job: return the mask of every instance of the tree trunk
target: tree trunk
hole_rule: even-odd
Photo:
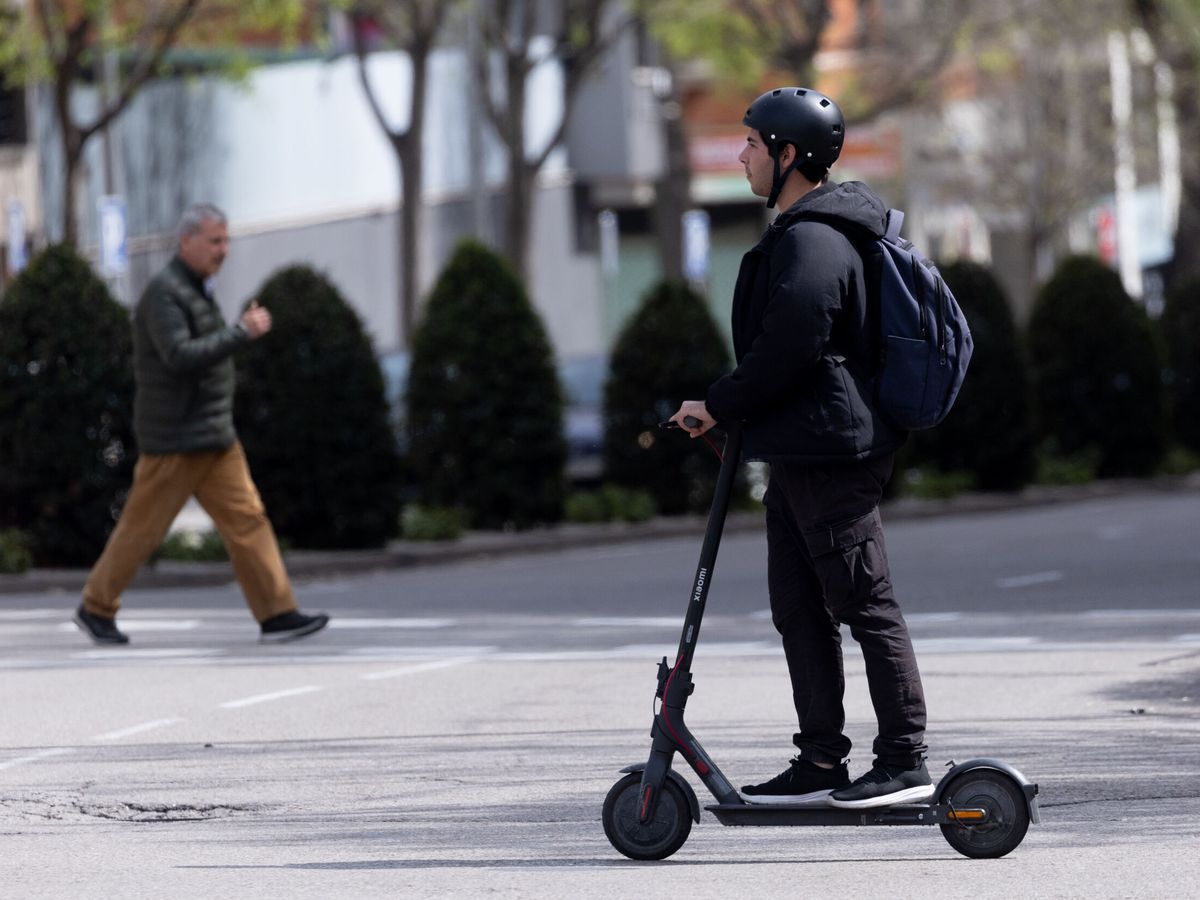
[[[1187,148],[1195,148],[1200,137],[1200,85],[1200,64],[1197,60],[1191,34],[1173,16],[1169,5],[1155,0],[1131,0],[1130,11],[1149,36],[1159,57],[1170,67],[1175,81],[1174,100],[1180,145],[1185,150],[1181,155],[1181,191],[1179,216],[1174,237],[1173,257],[1167,267],[1165,281],[1168,288],[1200,275],[1200,164],[1194,152],[1187,152]]]
[[[506,123],[507,133],[504,142],[508,150],[509,192],[504,240],[505,255],[527,287],[530,270],[529,256],[531,241],[529,231],[533,217],[531,210],[536,172],[526,161],[524,120],[526,107],[526,84],[527,72],[524,59],[509,57],[506,71],[508,112]]]
[[[410,346],[416,324],[418,300],[418,239],[421,232],[422,206],[421,190],[422,174],[421,153],[413,151],[415,142],[411,141],[401,154],[403,202],[400,219],[400,239],[399,243],[401,263],[400,282],[400,307],[401,347]]]
[[[1179,214],[1174,240],[1173,256],[1165,274],[1168,288],[1200,276],[1200,161],[1195,153],[1186,150],[1180,155],[1181,175],[1181,190]],[[1175,97],[1176,118],[1178,123],[1180,147],[1193,148],[1200,146],[1200,97],[1197,90],[1197,72],[1183,70],[1177,66],[1172,66],[1176,78]]]
[[[684,252],[682,234],[682,216],[691,206],[690,186],[691,173],[687,142],[678,95],[674,87],[676,80],[672,72],[672,94],[662,101],[665,148],[665,171],[656,184],[654,216],[662,274],[665,279],[682,280],[684,276]]]
[[[60,122],[60,126],[63,130],[62,146],[64,155],[64,173],[62,205],[62,243],[75,248],[78,243],[78,222],[76,198],[76,190],[82,158],[83,146],[78,131],[69,122]]]
[[[532,270],[530,255],[532,251],[531,229],[533,220],[532,207],[534,201],[536,173],[524,160],[517,158],[510,161],[510,193],[506,216],[505,255],[519,275],[523,284],[528,287],[529,275]]]
[[[418,42],[410,49],[413,71],[412,105],[409,128],[403,137],[394,142],[400,163],[402,187],[401,234],[399,243],[401,258],[400,283],[400,305],[401,347],[410,347],[417,320],[419,277],[419,241],[423,216],[423,165],[422,144],[424,131],[429,47]]]

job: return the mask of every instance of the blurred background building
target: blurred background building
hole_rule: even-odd
[[[733,78],[717,59],[676,50],[652,11],[671,13],[675,5],[596,0],[592,5],[609,30],[602,54],[570,98],[564,88],[580,61],[550,39],[565,17],[565,3],[537,4],[541,60],[525,82],[524,141],[532,154],[552,140],[560,118],[568,116],[564,139],[537,170],[531,200],[527,285],[562,360],[601,358],[646,289],[664,274],[681,274],[704,289],[723,327],[739,259],[768,221],[760,199],[750,196],[737,156],[745,140],[740,115],[759,90],[782,83],[813,83],[842,102],[850,121],[845,151],[833,174],[839,180],[862,178],[908,214],[905,233],[941,262],[964,257],[993,265],[1021,317],[1057,259],[1071,252],[1096,252],[1120,270],[1131,293],[1155,302],[1161,267],[1170,260],[1181,189],[1170,74],[1144,34],[1122,27],[1116,4],[1024,0],[1025,17],[967,0],[893,0],[768,3],[731,0],[730,9],[815,11],[786,41],[749,83]],[[504,92],[479,76],[477,12],[448,19],[429,54],[420,190],[405,198],[395,154],[370,105],[355,56],[355,29],[373,28],[363,64],[388,127],[407,128],[414,75],[412,56],[389,41],[369,10],[310,7],[298,43],[247,31],[254,63],[239,80],[227,77],[220,50],[197,43],[170,51],[171,76],[151,79],[85,152],[73,196],[80,246],[97,261],[120,298],[130,303],[174,248],[174,220],[187,202],[210,199],[228,211],[235,243],[218,292],[230,315],[277,268],[301,260],[326,272],[363,316],[380,352],[403,352],[408,339],[400,302],[404,256],[396,249],[404,204],[417,203],[422,215],[415,251],[416,306],[459,239],[470,236],[496,246],[506,241],[512,202],[506,149],[480,98]],[[1,281],[36,247],[63,238],[64,158],[51,83],[35,80],[0,90]],[[83,66],[71,100],[82,119],[98,111],[128,75],[128,54],[114,51]]]

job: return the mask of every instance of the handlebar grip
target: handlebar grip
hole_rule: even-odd
[[[701,426],[702,421],[692,416],[685,416],[683,422],[690,428],[696,428]],[[659,423],[659,428],[664,429],[679,429],[680,427],[674,420],[668,420]]]

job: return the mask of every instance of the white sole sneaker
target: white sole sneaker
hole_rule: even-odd
[[[832,797],[828,798],[828,805],[836,808],[847,809],[861,809],[883,807],[907,803],[917,803],[925,801],[931,798],[934,792],[934,786],[930,784],[905,789],[885,795],[857,800],[839,800]]]
[[[319,614],[312,617],[310,621],[298,627],[286,630],[260,633],[259,643],[280,643],[294,640],[305,637],[321,630],[329,623],[329,617],[323,614]]]
[[[764,805],[780,805],[814,807],[827,807],[829,803],[829,796],[832,790],[822,790],[800,795],[756,795],[739,793],[743,800],[749,804]]]

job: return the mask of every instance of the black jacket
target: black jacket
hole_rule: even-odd
[[[710,386],[705,400],[709,411],[720,422],[744,422],[746,458],[819,463],[862,460],[894,451],[903,443],[904,433],[887,426],[875,409],[870,382],[877,350],[870,323],[863,259],[846,233],[883,236],[887,208],[862,182],[848,182],[816,187],[775,219],[756,246],[744,256],[733,293],[732,322],[736,369]]]
[[[232,357],[234,350],[248,341],[248,334],[238,325],[227,327],[215,300],[206,293],[202,282],[177,256],[149,283],[138,302],[133,318],[135,384],[134,427],[140,451],[151,455],[225,449],[237,440],[233,422],[234,367]]]

